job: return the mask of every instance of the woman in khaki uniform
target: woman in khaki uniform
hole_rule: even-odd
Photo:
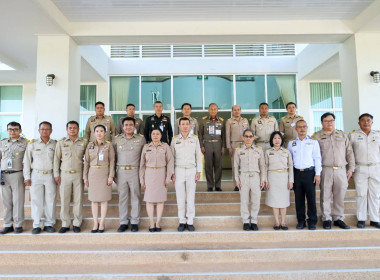
[[[139,173],[141,186],[145,191],[144,196],[144,200],[146,203],[146,207],[150,222],[149,232],[161,231],[160,222],[163,211],[164,203],[167,199],[167,187],[174,172],[174,159],[169,145],[160,141],[163,133],[158,129],[154,129],[151,133],[152,142],[144,146],[141,156],[140,169]],[[155,202],[157,205],[157,219],[155,223],[153,216]]]
[[[287,230],[288,228],[286,224],[286,209],[290,204],[290,191],[293,187],[293,163],[291,154],[286,148],[282,147],[284,139],[280,131],[275,131],[271,134],[270,141],[271,148],[265,152],[265,159],[267,170],[267,180],[268,182],[266,187],[267,191],[266,194],[265,204],[273,208],[273,212],[275,220],[275,224],[273,228],[276,230],[282,229]],[[281,213],[281,224],[279,221],[279,213]]]
[[[97,125],[94,129],[96,140],[89,143],[86,150],[85,156],[83,176],[85,185],[88,187],[88,193],[89,199],[92,203],[92,213],[94,221],[94,225],[91,233],[97,233],[95,232],[103,233],[105,229],[105,219],[108,207],[108,201],[111,200],[112,192],[112,184],[115,172],[115,153],[112,144],[104,139],[106,132],[106,128],[102,125]],[[98,209],[99,203],[101,206],[101,219],[99,224],[98,217]]]

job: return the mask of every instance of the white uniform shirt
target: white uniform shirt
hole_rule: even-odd
[[[301,141],[298,137],[295,140],[291,140],[288,144],[288,149],[292,155],[293,159],[294,167],[297,169],[305,169],[311,167],[315,167],[315,175],[320,175],[322,169],[321,162],[321,158],[320,147],[318,141],[314,140],[307,136]]]

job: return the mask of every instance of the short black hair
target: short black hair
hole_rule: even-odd
[[[160,101],[156,101],[155,100],[154,105],[158,104],[162,104],[162,102]]]
[[[192,107],[190,103],[183,103],[181,107],[181,111],[184,107],[184,106],[188,105],[192,110]]]
[[[125,120],[126,121],[132,121],[134,125],[134,127],[136,123],[134,118],[130,117],[126,117],[122,119],[122,123],[124,127]]]
[[[273,131],[275,132],[271,132],[273,133],[271,134],[269,142],[270,142],[270,146],[272,147],[274,146],[273,143],[273,138],[277,135],[279,135],[281,139],[281,145],[279,146],[283,146],[284,142],[284,138],[281,132],[279,131]]]
[[[73,121],[69,121],[66,125],[66,130],[70,124],[74,124],[75,125],[79,128],[79,123],[77,121],[71,120]]]
[[[98,105],[103,105],[101,106],[105,107],[105,104],[103,102],[99,101],[95,103],[95,107]]]
[[[152,134],[152,132],[155,131],[159,131],[162,136],[162,131],[158,128],[154,128],[150,133],[151,136]]]
[[[259,108],[264,105],[268,106],[269,109],[269,107],[268,103],[264,102],[262,102],[261,104],[260,102]]]
[[[101,127],[103,128],[105,132],[107,131],[105,126],[101,124],[99,124],[94,127],[94,133],[96,129],[96,128]]]
[[[17,122],[13,121],[7,124],[7,128],[10,126],[18,126],[21,131],[21,124]]]
[[[188,121],[190,124],[190,119],[186,117],[181,117],[179,120],[179,126],[181,123],[181,121]]]
[[[297,127],[298,123],[301,122],[305,122],[307,125],[307,122],[303,119],[301,119],[297,121],[295,127]]]
[[[367,113],[364,113],[359,116],[359,121],[360,121],[362,117],[368,117],[372,120],[373,120],[373,116],[371,114]]]
[[[41,125],[45,124],[49,126],[51,130],[52,128],[52,124],[50,122],[46,121],[42,121],[39,125],[39,128],[41,128]]]
[[[218,105],[215,103],[210,103],[208,107],[209,108],[213,105],[215,105],[218,109]]]
[[[251,132],[253,136],[254,134],[254,133],[252,129],[247,129],[243,131],[243,136],[245,136],[246,132]]]
[[[129,106],[133,106],[135,109],[135,105],[130,103],[131,104],[127,104],[126,106],[126,110]]]
[[[288,102],[286,105],[286,109],[287,109],[289,105],[295,105],[296,109],[297,107],[297,105],[293,102]]]
[[[321,122],[323,122],[323,119],[327,118],[328,116],[332,116],[335,121],[335,115],[334,114],[330,112],[328,112],[324,113],[321,117]]]

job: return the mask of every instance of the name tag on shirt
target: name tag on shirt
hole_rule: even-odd
[[[216,135],[221,135],[221,130],[220,129],[216,129]]]
[[[291,123],[291,127],[294,127],[296,124],[297,123]]]
[[[215,133],[215,126],[214,125],[210,125],[209,128],[209,133],[210,135],[214,135]]]
[[[99,161],[103,161],[104,159],[104,154],[103,153],[99,153]]]

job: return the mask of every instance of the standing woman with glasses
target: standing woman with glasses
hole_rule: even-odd
[[[144,146],[141,156],[140,169],[140,181],[142,189],[145,190],[144,197],[146,204],[147,213],[149,217],[150,226],[149,229],[150,232],[161,231],[161,227],[160,223],[164,207],[164,203],[167,199],[167,188],[170,182],[172,175],[174,172],[174,159],[169,145],[164,142],[161,142],[162,134],[161,129],[153,129],[150,136],[152,141]],[[156,204],[157,218],[155,223],[154,221],[154,205]]]
[[[270,137],[270,146],[272,147],[265,152],[265,159],[267,170],[267,179],[265,204],[273,208],[273,212],[275,220],[274,230],[280,230],[278,229],[288,230],[288,227],[286,223],[286,209],[290,204],[290,191],[293,187],[293,162],[291,154],[287,149],[283,147],[284,139],[280,131],[274,131]],[[281,223],[279,220],[279,214],[281,214]]]
[[[94,127],[94,132],[96,139],[95,141],[90,141],[85,152],[85,156],[83,176],[85,185],[88,187],[88,195],[89,199],[92,203],[92,213],[94,221],[93,229],[90,233],[97,233],[95,232],[103,233],[105,230],[105,219],[108,207],[108,201],[111,200],[112,194],[112,185],[115,172],[115,154],[113,146],[110,142],[105,140],[106,128],[102,125],[98,125]],[[101,219],[99,224],[98,217],[98,207],[100,203],[101,209]]]

